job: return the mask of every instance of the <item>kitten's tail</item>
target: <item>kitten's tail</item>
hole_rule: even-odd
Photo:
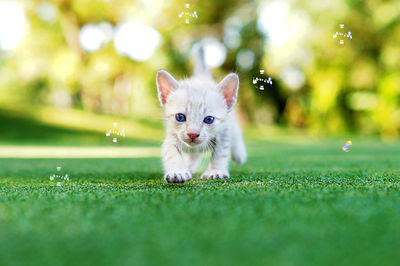
[[[202,75],[210,75],[209,70],[206,63],[205,57],[205,53],[204,46],[201,44],[199,44],[196,50],[195,54],[196,54],[195,58],[194,73],[195,76]]]

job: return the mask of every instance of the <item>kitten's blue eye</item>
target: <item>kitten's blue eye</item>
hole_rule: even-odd
[[[207,124],[212,124],[213,123],[215,118],[211,116],[208,116],[204,118],[203,122]]]
[[[186,121],[186,118],[184,114],[180,113],[179,113],[175,115],[175,117],[178,122],[182,122]]]

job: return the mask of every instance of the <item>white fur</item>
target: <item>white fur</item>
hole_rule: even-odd
[[[230,157],[238,163],[245,163],[247,154],[240,127],[233,113],[233,108],[236,102],[239,80],[236,74],[228,74],[218,85],[207,71],[198,71],[206,69],[202,63],[202,57],[199,64],[197,61],[197,70],[193,77],[178,82],[167,72],[161,69],[157,74],[157,85],[159,98],[164,110],[164,115],[166,126],[166,138],[162,146],[162,157],[165,174],[164,179],[168,182],[184,182],[190,180],[199,163],[200,153],[210,149],[212,153],[208,169],[201,175],[201,179],[208,179],[229,178],[228,166]],[[186,122],[178,122],[174,116],[180,112],[186,116]],[[207,124],[202,121],[208,116],[212,116],[216,118],[212,124]],[[186,133],[200,134],[194,141]],[[187,163],[183,158],[183,153],[187,153]]]

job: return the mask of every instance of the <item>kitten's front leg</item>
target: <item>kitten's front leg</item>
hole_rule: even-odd
[[[166,138],[162,146],[162,157],[165,174],[164,173],[164,178],[167,182],[172,183],[182,183],[190,180],[192,176],[189,170],[185,164],[182,156],[182,152],[180,144],[176,138],[171,136]]]
[[[199,153],[193,152],[188,154],[187,163],[189,169],[192,174],[194,174],[199,165],[201,161],[201,157]]]
[[[227,133],[223,133],[216,138],[211,158],[210,163],[207,170],[202,174],[201,179],[218,179],[229,178],[228,166],[230,155],[230,146],[229,137]]]

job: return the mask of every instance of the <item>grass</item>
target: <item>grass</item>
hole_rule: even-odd
[[[196,178],[186,184],[167,184],[163,182],[159,158],[109,159],[0,159],[0,265],[266,265],[397,265],[400,260],[400,188],[400,143],[354,142],[352,151],[346,154],[340,150],[342,142],[331,141],[305,144],[267,142],[249,144],[249,162],[243,166],[233,166],[230,180],[202,181]],[[72,180],[59,188],[48,178],[60,164]]]

